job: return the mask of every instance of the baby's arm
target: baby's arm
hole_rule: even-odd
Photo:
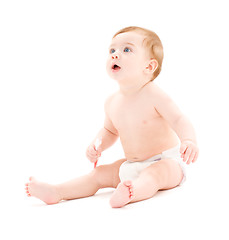
[[[110,108],[110,104],[113,98],[113,95],[106,100],[104,108],[105,113],[105,117],[104,126],[100,131],[96,137],[97,138],[102,139],[101,149],[103,151],[113,145],[118,138],[119,135],[117,130],[114,126],[110,118],[109,113]]]
[[[159,113],[170,125],[177,134],[181,141],[181,146],[180,151],[182,155],[184,161],[188,164],[192,162],[195,162],[198,156],[198,152],[199,152],[197,145],[195,131],[191,123],[186,116],[182,113],[178,107],[169,96],[160,89],[158,88],[154,96],[155,96],[155,107],[156,109]]]
[[[87,149],[86,155],[91,162],[96,162],[98,158],[99,157],[100,157],[102,152],[114,144],[118,138],[118,132],[113,125],[112,122],[109,117],[108,114],[109,103],[111,98],[110,98],[106,101],[105,106],[105,117],[104,126],[98,133],[95,138],[92,142]],[[95,145],[96,139],[100,139],[101,141],[101,145],[96,150]]]

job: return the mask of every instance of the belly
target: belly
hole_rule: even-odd
[[[126,158],[131,161],[142,161],[147,159],[153,156],[161,153],[166,150],[175,146],[179,143],[179,139],[174,131],[165,123],[162,122],[158,124],[154,124],[154,127],[145,126],[131,129],[130,126],[126,128],[119,132],[120,140],[122,144]]]

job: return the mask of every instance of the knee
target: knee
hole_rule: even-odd
[[[165,184],[168,180],[168,175],[166,173],[166,165],[164,166],[162,166],[162,163],[160,166],[156,166],[156,164],[153,165],[155,166],[151,168],[147,168],[141,173],[144,174],[145,179],[148,179],[151,184],[152,182],[156,185],[157,185],[159,189],[163,186],[165,185]]]
[[[176,187],[181,181],[183,177],[183,174],[181,168],[177,162],[173,160],[169,159],[164,159],[166,160],[162,160],[157,163],[153,164],[151,168],[147,169],[147,174],[151,175],[157,183],[159,187],[159,189],[168,189]]]
[[[119,175],[119,171],[120,165],[126,160],[122,159],[118,161],[117,161],[114,163],[105,165],[101,165],[97,167],[90,173],[93,177],[94,181],[96,181],[96,182],[99,187],[99,188],[112,187],[117,187],[118,183],[120,182]]]
[[[95,183],[99,186],[101,182],[101,177],[103,170],[102,166],[97,166],[99,167],[94,168],[91,172],[90,174],[94,182]]]
[[[92,176],[92,178],[95,184],[97,184],[98,188],[102,188],[107,187],[111,185],[110,182],[110,177],[112,176],[108,176],[107,172],[107,168],[106,165],[103,165],[99,166],[92,170],[92,172],[90,173]]]

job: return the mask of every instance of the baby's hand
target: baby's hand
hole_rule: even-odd
[[[100,146],[99,146],[97,150],[96,149],[95,143],[92,143],[87,149],[86,154],[87,158],[93,163],[95,163],[101,155],[102,150]]]
[[[186,164],[190,164],[192,162],[194,163],[197,159],[199,152],[199,150],[197,146],[193,141],[189,140],[184,140],[181,144],[180,150],[181,156],[182,157],[184,162],[186,162]]]

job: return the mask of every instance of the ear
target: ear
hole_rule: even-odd
[[[145,69],[145,72],[149,74],[153,74],[157,68],[158,67],[158,63],[156,59],[150,59],[150,62],[149,60],[148,64]]]

